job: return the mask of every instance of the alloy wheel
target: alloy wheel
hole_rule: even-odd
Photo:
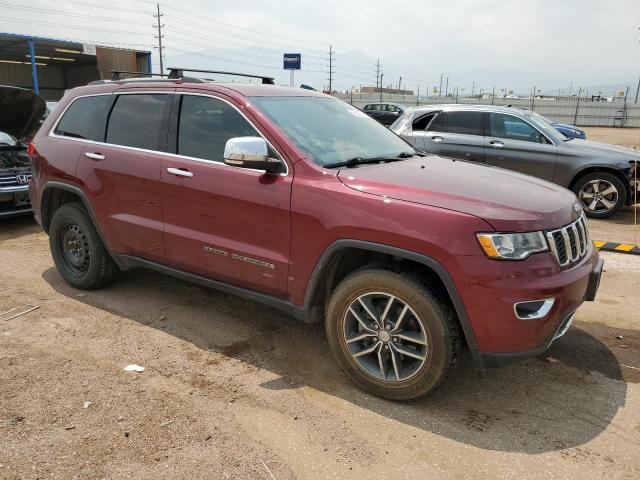
[[[429,342],[427,332],[423,322],[411,307],[401,299],[391,294],[382,292],[369,292],[359,296],[351,302],[343,317],[343,334],[347,350],[357,365],[368,374],[378,380],[394,383],[406,381],[418,373],[429,359]]]
[[[578,193],[578,197],[586,210],[595,213],[604,213],[613,209],[616,205],[618,201],[619,193],[615,185],[606,180],[600,179],[594,179],[584,184]]]

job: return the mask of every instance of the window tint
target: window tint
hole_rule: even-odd
[[[490,120],[491,136],[508,139],[533,142],[539,143],[544,142],[542,135],[534,128],[522,119],[509,115],[494,113],[490,113]]]
[[[439,112],[433,120],[428,126],[428,130],[434,132],[446,132],[446,114],[443,112]]]
[[[119,96],[109,118],[107,131],[106,142],[114,144],[152,150],[158,149],[163,119],[167,116],[172,96],[167,94],[128,94]]]
[[[373,109],[373,106],[369,104],[367,105],[365,105],[364,108],[365,111],[368,111]]]
[[[415,131],[422,131],[427,130],[427,128],[430,123],[437,114],[437,112],[433,112],[422,116],[413,122],[412,129]]]
[[[483,113],[479,112],[464,112],[454,111],[447,113],[447,133],[453,133],[484,136],[483,119]]]
[[[222,101],[210,97],[183,95],[181,106],[178,134],[178,154],[212,161],[223,162],[223,157],[225,145],[230,138],[248,136],[258,136],[259,134],[234,108]],[[274,153],[270,151],[270,156],[278,158]]]
[[[97,141],[104,141],[106,119],[107,115],[107,109],[112,99],[112,95],[102,95],[98,96],[83,97],[76,99],[69,107],[58,124],[54,133],[60,135]]]

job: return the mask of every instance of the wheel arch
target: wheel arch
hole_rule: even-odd
[[[628,205],[632,196],[631,186],[630,186],[628,177],[626,177],[623,171],[614,167],[606,165],[592,165],[581,168],[579,171],[575,172],[567,188],[573,191],[575,186],[580,179],[581,178],[586,175],[599,172],[614,174],[623,184],[625,188],[625,204]]]
[[[426,255],[412,251],[373,242],[351,239],[342,239],[334,242],[326,248],[316,265],[307,285],[304,302],[305,321],[312,323],[320,321],[324,316],[326,304],[333,290],[343,277],[357,269],[374,264],[390,264],[403,265],[414,270],[432,280],[439,283],[443,294],[447,297],[455,311],[467,344],[474,357],[478,349],[477,342],[464,305],[453,280],[443,265],[438,261]]]
[[[83,204],[91,219],[102,242],[109,252],[109,248],[89,201],[86,195],[80,187],[66,183],[57,181],[49,181],[44,186],[40,204],[41,218],[42,227],[48,234],[52,217],[56,210],[66,203],[77,201]]]

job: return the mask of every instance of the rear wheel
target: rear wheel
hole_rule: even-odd
[[[83,289],[95,289],[106,285],[112,281],[118,272],[118,268],[106,250],[88,214],[82,205],[75,203],[68,203],[61,206],[53,215],[49,231],[49,237],[50,247],[54,261],[59,272],[66,282],[76,288]]]
[[[613,174],[605,172],[593,172],[578,179],[573,190],[580,201],[587,216],[594,218],[606,218],[616,213],[624,205],[626,198],[626,190],[624,184],[618,177]]]
[[[458,325],[448,304],[442,300],[427,286],[411,273],[379,269],[358,271],[344,279],[335,290],[328,305],[326,321],[326,331],[331,348],[340,366],[351,379],[364,389],[378,396],[394,400],[409,400],[433,391],[448,377],[458,360],[461,348],[461,341]]]

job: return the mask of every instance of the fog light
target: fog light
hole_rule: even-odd
[[[514,304],[514,310],[517,318],[521,320],[533,320],[545,317],[551,309],[555,301],[553,298],[520,302]]]

